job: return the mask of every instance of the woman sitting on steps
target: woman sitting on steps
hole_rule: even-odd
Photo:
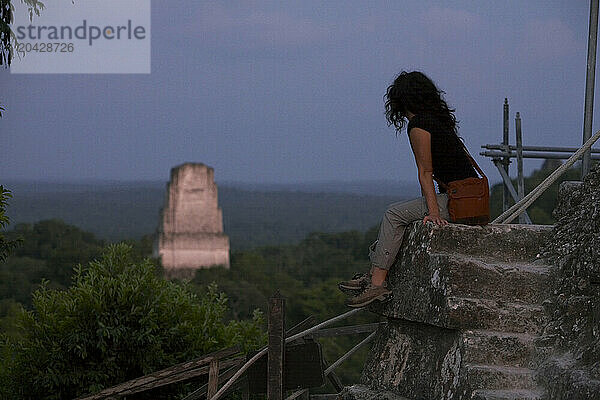
[[[361,291],[358,295],[349,299],[346,304],[351,307],[363,307],[376,300],[385,301],[391,293],[386,284],[386,278],[401,246],[405,228],[409,223],[422,219],[423,223],[430,221],[442,226],[448,223],[448,197],[445,190],[438,186],[439,194],[435,192],[433,177],[445,183],[478,176],[463,148],[457,133],[457,122],[453,111],[442,98],[443,91],[439,90],[431,80],[420,71],[408,72],[403,71],[386,90],[385,112],[388,125],[394,125],[398,133],[406,124],[412,151],[416,162],[422,197],[410,201],[393,203],[388,207],[383,216],[377,239],[369,248],[369,256],[371,263],[370,273],[355,276],[352,280],[340,282],[339,286],[341,290]]]

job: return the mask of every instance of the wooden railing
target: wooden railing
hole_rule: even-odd
[[[100,400],[104,399],[117,398],[154,389],[174,383],[180,382],[199,377],[208,374],[209,380],[206,388],[202,388],[205,395],[207,392],[212,395],[217,391],[219,378],[223,381],[234,375],[227,372],[234,371],[245,362],[245,356],[241,355],[239,347],[235,346],[230,348],[211,353],[194,360],[178,364],[142,377],[125,382],[103,390],[92,395],[80,397],[76,400]]]
[[[184,400],[196,400],[205,398],[209,400],[220,400],[235,391],[241,391],[243,399],[248,399],[251,393],[266,393],[268,400],[284,400],[284,394],[289,393],[285,400],[304,398],[327,400],[336,398],[337,394],[329,394],[309,395],[310,388],[323,386],[326,378],[338,394],[344,385],[336,374],[335,369],[374,338],[380,323],[325,328],[358,313],[363,309],[355,309],[336,316],[317,325],[311,316],[289,330],[285,331],[285,300],[277,294],[269,299],[268,328],[269,344],[252,355],[243,356],[238,346],[218,351],[111,387],[94,394],[81,397],[76,400],[95,400],[116,399],[129,395],[204,376],[209,376],[207,382],[184,398]],[[333,363],[329,364],[323,358],[318,338],[333,337],[358,334],[370,334]]]

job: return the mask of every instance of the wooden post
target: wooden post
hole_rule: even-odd
[[[215,395],[218,390],[219,376],[219,359],[215,358],[211,360],[209,370],[209,375],[207,393],[207,399],[211,399]]]
[[[269,300],[268,331],[268,358],[267,381],[267,400],[283,400],[283,371],[285,348],[285,300],[280,294],[278,290]]]

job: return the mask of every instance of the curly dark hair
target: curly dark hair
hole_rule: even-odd
[[[408,72],[402,71],[395,79],[393,84],[388,87],[385,96],[385,114],[388,122],[388,126],[394,125],[397,134],[407,123],[407,119],[406,112],[408,111],[416,115],[421,114],[427,114],[435,116],[446,129],[457,134],[458,130],[458,123],[454,114],[455,110],[449,107],[443,97],[444,91],[438,89],[430,78],[418,71]]]

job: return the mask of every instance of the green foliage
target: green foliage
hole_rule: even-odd
[[[14,6],[10,0],[0,0],[0,31],[2,38],[0,41],[0,65],[4,65],[7,69],[12,62],[14,50],[11,45],[11,40],[15,43],[17,42],[17,38],[12,29],[11,25],[13,22]],[[26,5],[29,13],[30,21],[33,19],[33,15],[39,16],[41,11],[46,7],[40,0],[20,0],[21,3]]]
[[[81,263],[86,263],[99,256],[104,245],[103,241],[96,239],[94,235],[59,220],[45,220],[32,225],[28,224],[18,224],[12,233],[23,238],[23,244],[14,254],[18,257],[28,257],[46,261],[46,269],[44,278],[55,281],[67,287],[70,282],[73,270],[72,266]]]
[[[16,248],[20,241],[19,239],[11,240],[7,239],[5,235],[2,231],[8,226],[10,221],[8,216],[5,215],[6,209],[8,205],[8,201],[12,196],[11,192],[7,189],[0,185],[0,263],[4,262],[9,253],[15,248]]]
[[[6,232],[8,238],[21,238],[21,244],[5,262],[0,264],[0,299],[12,299],[22,304],[27,308],[31,307],[31,294],[39,285],[43,279],[50,280],[49,288],[67,288],[70,284],[74,266],[80,263],[85,264],[100,256],[104,243],[94,237],[94,235],[58,220],[48,220],[32,224],[18,224],[13,231]],[[143,258],[136,252],[138,261]],[[4,315],[0,308],[0,317]]]
[[[0,302],[0,315],[4,316],[0,321],[0,332],[8,337],[15,338],[19,337],[19,329],[17,326],[17,321],[19,316],[23,309],[20,303],[17,302],[12,299],[2,299]]]
[[[156,270],[150,260],[135,263],[130,245],[110,245],[99,260],[77,267],[72,286],[66,290],[49,289],[45,283],[33,294],[33,310],[21,312],[18,319],[19,335],[15,338],[4,337],[2,349],[4,357],[0,383],[8,398],[33,399],[68,399],[137,377],[180,362],[192,359],[208,352],[239,343],[246,349],[255,348],[266,341],[261,329],[262,315],[255,312],[251,321],[223,323],[223,318],[227,310],[227,298],[212,285],[193,294],[187,286],[167,281],[157,275]],[[151,398],[161,398],[154,393]]]

